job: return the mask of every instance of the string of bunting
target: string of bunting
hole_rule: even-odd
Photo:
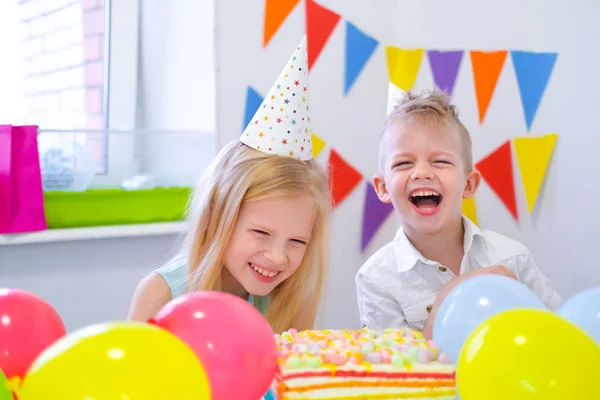
[[[494,94],[498,80],[509,55],[516,75],[527,131],[530,132],[537,111],[555,65],[557,53],[514,50],[448,50],[413,48],[408,49],[385,45],[385,53],[390,82],[406,92],[413,87],[426,57],[436,86],[452,95],[461,66],[468,54],[471,64],[480,125],[483,123]],[[508,140],[476,163],[484,180],[502,202],[514,219],[518,221],[518,215],[513,172],[513,148],[523,183],[528,210],[532,213],[539,196],[557,138],[556,132],[544,135],[519,137]],[[381,44],[378,40],[342,16],[312,0],[304,0],[305,5],[309,71],[313,68],[335,29],[343,20],[345,27],[344,95],[348,95]],[[334,206],[338,206],[364,181],[365,187],[361,248],[363,252],[378,230],[393,210],[391,205],[379,202],[371,183],[364,179],[362,174],[331,147],[328,160]],[[289,15],[302,0],[265,0],[265,13],[263,35],[263,47],[267,46]],[[262,97],[253,87],[248,87],[244,123],[244,127],[262,102]],[[478,224],[476,199],[464,200],[462,212],[474,222]],[[327,145],[322,138],[313,133],[313,154],[316,159]]]

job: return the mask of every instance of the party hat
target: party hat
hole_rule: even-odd
[[[389,116],[392,111],[399,105],[406,96],[406,92],[401,89],[395,85],[391,82],[389,82],[388,91],[387,115]]]
[[[312,147],[308,95],[308,64],[307,41],[305,36],[295,51],[241,136],[240,140],[247,145],[262,152],[269,154],[294,157],[303,160],[312,160]]]

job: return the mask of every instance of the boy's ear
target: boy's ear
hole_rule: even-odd
[[[473,197],[476,193],[480,184],[481,180],[481,174],[475,167],[469,174],[463,194],[463,198],[469,198]]]
[[[382,175],[375,175],[373,178],[373,182],[376,193],[380,200],[381,201],[385,203],[391,203],[391,199],[387,190],[387,188]]]

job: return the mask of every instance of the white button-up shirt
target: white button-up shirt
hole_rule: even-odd
[[[434,261],[425,259],[407,238],[401,227],[393,241],[385,245],[366,261],[356,276],[357,296],[361,325],[377,330],[406,327],[422,331],[426,323],[431,307],[434,303],[437,295],[444,285],[456,276],[450,269]],[[497,233],[480,229],[467,218],[463,218],[465,231],[464,240],[464,255],[460,268],[461,275],[479,268],[500,265],[507,267],[516,275],[519,281],[525,284],[536,293],[549,309],[555,310],[560,304],[561,300],[549,281],[535,263],[529,251],[523,244]]]

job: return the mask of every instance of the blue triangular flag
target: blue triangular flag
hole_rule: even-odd
[[[345,94],[347,94],[365,65],[377,47],[379,43],[377,40],[372,37],[367,35],[351,23],[347,21],[346,26],[346,42],[345,65]]]
[[[245,111],[244,118],[244,125],[242,131],[246,128],[254,116],[256,112],[264,100],[262,96],[254,89],[250,86],[248,86],[247,91]]]
[[[526,121],[527,129],[530,130],[533,121],[544,92],[551,74],[557,57],[557,53],[549,53],[518,51],[511,51],[512,58],[518,83]]]

